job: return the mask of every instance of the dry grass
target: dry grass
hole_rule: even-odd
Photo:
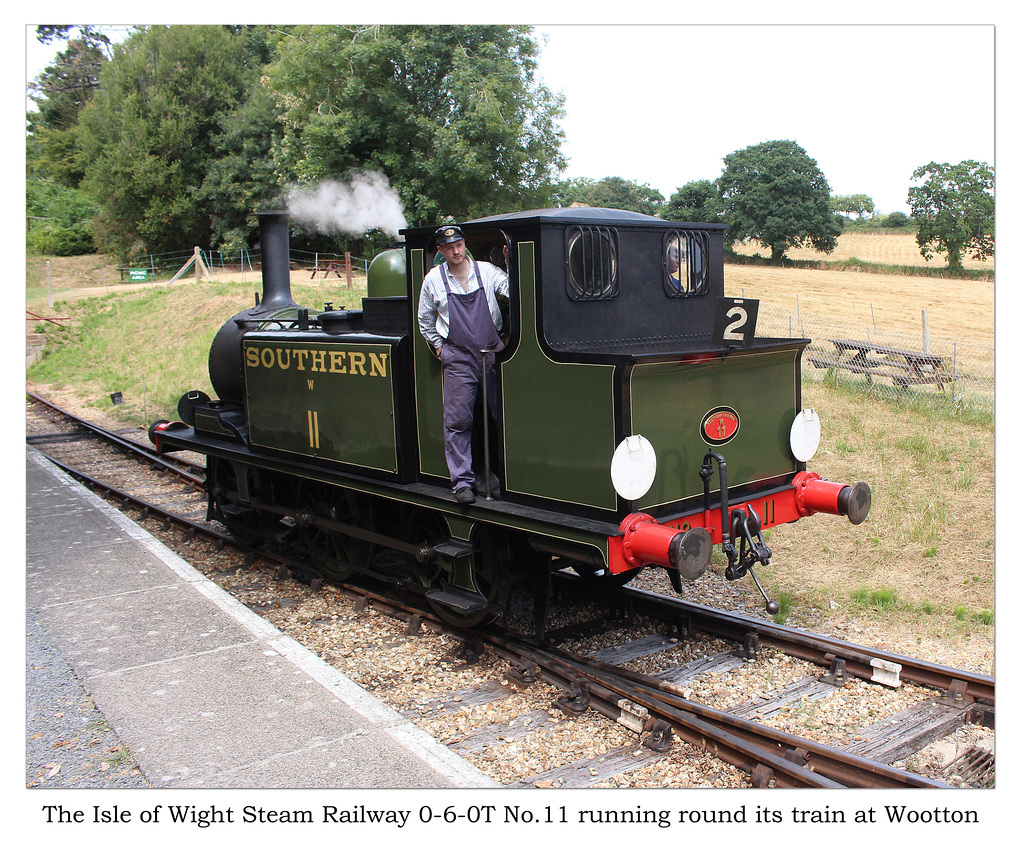
[[[808,270],[728,264],[725,269],[726,294],[756,298],[765,305],[843,323],[861,323],[868,327],[876,326],[890,332],[920,337],[922,326],[922,311],[927,309],[929,330],[935,337],[991,343],[994,336],[995,285],[991,282],[888,275],[866,272]]]
[[[777,591],[792,594],[795,606],[872,616],[883,613],[931,636],[967,635],[994,610],[995,550],[994,503],[995,491],[994,430],[991,425],[935,415],[902,412],[892,403],[834,390],[819,383],[807,383],[804,390],[804,405],[816,408],[823,421],[822,446],[809,467],[827,479],[843,483],[867,482],[874,493],[870,518],[860,526],[850,526],[845,519],[821,515],[773,530],[770,545],[777,553],[766,573]]]
[[[121,282],[113,257],[101,255],[60,258],[28,257],[26,269],[26,302],[28,310],[49,316],[48,303],[52,295],[55,306],[61,301],[73,302],[86,298],[168,288],[168,280],[135,283]],[[291,277],[293,289],[314,289],[322,302],[345,288],[345,281],[333,275],[325,279],[322,273],[311,279],[311,270],[292,270]],[[214,267],[212,274],[213,282],[239,283],[247,292],[247,305],[252,303],[254,294],[262,291],[261,274],[257,271],[226,272]],[[197,282],[194,272],[190,271],[169,286],[179,288]],[[353,287],[365,288],[365,273],[353,272]]]
[[[844,232],[839,238],[836,250],[829,255],[804,247],[788,250],[785,255],[791,260],[838,261],[853,259],[874,263],[918,267],[928,266],[941,268],[945,266],[945,256],[938,256],[926,261],[920,252],[915,235],[909,234],[854,232]],[[736,244],[734,248],[738,254],[770,257],[770,250],[755,242]],[[965,269],[993,269],[994,259],[979,261],[964,255],[963,264]]]

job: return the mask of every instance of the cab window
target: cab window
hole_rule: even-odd
[[[566,286],[569,297],[574,300],[611,299],[619,295],[619,279],[617,242],[614,230],[598,226],[573,226],[566,231]]]
[[[663,243],[663,283],[666,294],[671,297],[691,297],[705,295],[708,289],[707,275],[708,233],[701,231],[671,230],[666,233]]]

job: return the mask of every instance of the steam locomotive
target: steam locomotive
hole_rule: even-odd
[[[299,545],[331,580],[370,575],[421,594],[441,616],[458,625],[474,625],[504,611],[516,586],[534,590],[541,623],[553,571],[570,566],[584,578],[619,586],[647,567],[662,568],[675,588],[706,573],[715,545],[725,553],[727,579],[739,579],[772,557],[762,530],[822,511],[863,523],[871,506],[868,485],[833,483],[806,469],[821,436],[816,412],[801,407],[800,359],[809,340],[756,337],[757,301],[724,296],[723,225],[672,222],[608,208],[561,208],[494,216],[461,224],[469,254],[505,266],[511,281],[496,372],[500,411],[494,421],[479,411],[474,453],[481,479],[472,505],[453,500],[444,456],[441,366],[417,330],[415,316],[423,279],[437,259],[432,227],[403,229],[404,247],[386,250],[371,261],[362,309],[308,309],[292,301],[289,272],[289,218],[286,212],[259,213],[264,296],[224,324],[212,343],[209,368],[216,399],[192,390],[179,401],[177,422],[157,421],[150,434],[159,451],[190,450],[207,455],[208,515],[250,545],[284,537]],[[762,591],[769,614],[778,608]]]

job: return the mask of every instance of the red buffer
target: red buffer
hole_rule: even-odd
[[[713,544],[724,542],[719,509],[693,514],[685,520],[659,524],[651,515],[641,512],[630,514],[620,525],[620,535],[609,538],[609,571],[619,573],[647,565],[661,566],[677,570],[685,579],[694,580],[705,572],[709,564]],[[827,481],[814,473],[803,471],[796,474],[787,492],[745,501],[729,508],[730,517],[738,509],[744,513],[744,521],[748,520],[747,513],[750,509],[759,516],[755,531],[796,520],[817,513],[845,516],[855,525],[862,524],[870,512],[871,494],[869,486],[862,481],[852,485]]]

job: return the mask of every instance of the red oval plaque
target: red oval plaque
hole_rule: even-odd
[[[740,427],[740,419],[738,413],[732,407],[722,406],[713,409],[705,415],[701,423],[701,437],[709,444],[713,446],[720,446],[732,440],[738,432]]]

